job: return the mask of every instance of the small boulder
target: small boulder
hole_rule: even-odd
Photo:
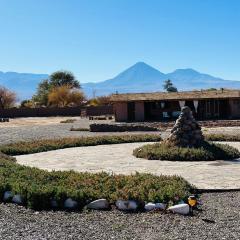
[[[145,208],[145,210],[149,211],[158,209],[163,210],[167,209],[166,208],[166,204],[162,203],[155,203],[149,202],[151,203],[147,203],[144,208]]]
[[[169,207],[168,210],[174,213],[176,213],[184,215],[188,215],[190,211],[189,205],[184,203],[185,204],[179,204]]]
[[[163,203],[155,203],[156,210],[157,209],[165,210],[167,205]]]
[[[6,191],[4,194],[3,199],[3,201],[10,201],[12,199],[13,195],[14,194],[10,191]]]
[[[51,204],[52,209],[53,208],[57,208],[58,206],[58,204],[56,200],[52,199],[50,204]]]
[[[64,204],[64,208],[69,209],[75,209],[77,207],[78,203],[70,198],[69,198],[65,200]]]
[[[23,205],[23,197],[22,199],[21,195],[17,194],[13,196],[12,201],[13,203],[21,205],[22,203]]]
[[[87,208],[92,209],[98,210],[109,209],[109,204],[107,200],[105,199],[100,199],[93,201],[87,205]]]
[[[156,209],[156,204],[151,202],[150,202],[148,203],[144,206],[145,211],[146,210],[147,211],[151,211]]]
[[[131,200],[126,201],[122,200],[118,200],[116,203],[116,205],[119,210],[128,211],[132,211],[136,210],[138,206],[136,202]]]

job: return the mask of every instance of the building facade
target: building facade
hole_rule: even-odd
[[[184,92],[164,93],[165,92],[147,93],[121,94],[115,94],[111,96],[116,121],[121,122],[156,121],[172,120],[177,118],[180,113],[181,107],[186,106],[190,107],[196,119],[200,120],[215,119],[236,119],[240,118],[240,90],[229,90],[221,89],[223,90],[188,91]]]

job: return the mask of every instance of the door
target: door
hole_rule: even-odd
[[[135,121],[135,102],[128,102],[127,106],[128,110],[128,121]]]

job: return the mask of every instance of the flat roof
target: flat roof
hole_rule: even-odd
[[[211,90],[193,91],[171,92],[164,92],[142,93],[133,93],[119,94],[115,94],[111,95],[111,98],[110,98],[112,102],[118,102],[139,101],[144,101],[165,100],[190,100],[211,99],[215,99],[236,98],[240,98],[240,90],[232,90],[225,89],[221,90]]]

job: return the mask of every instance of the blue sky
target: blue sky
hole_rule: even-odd
[[[0,71],[11,71],[41,73],[50,73],[59,69],[71,70],[81,82],[100,81],[113,77],[121,71],[139,61],[143,61],[165,73],[180,68],[193,68],[197,70],[227,79],[240,80],[240,0],[235,0],[0,0]]]

